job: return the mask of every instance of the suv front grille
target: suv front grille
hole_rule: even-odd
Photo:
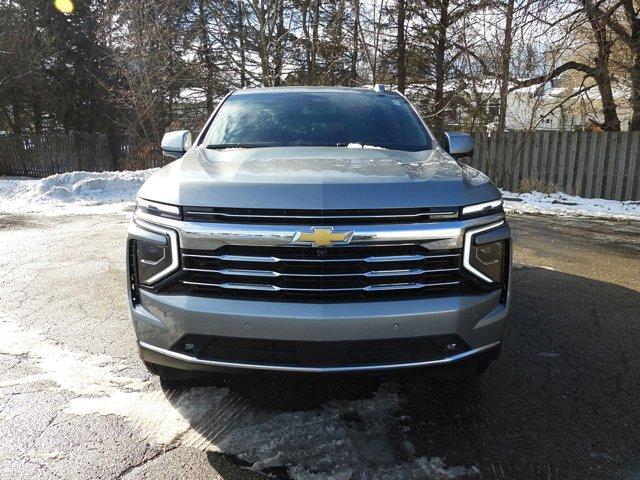
[[[323,226],[332,225],[389,224],[407,224],[458,219],[458,208],[431,208],[360,210],[312,210],[290,209],[251,209],[229,208],[193,207],[184,207],[184,220],[192,222],[208,222],[238,224],[284,224],[293,225],[297,224]]]
[[[182,274],[166,290],[208,296],[258,296],[281,299],[336,300],[334,299],[396,297],[450,294],[460,289],[464,280],[460,273],[462,251],[458,249],[431,251],[414,244],[407,245],[351,246],[322,248],[310,247],[262,247],[229,245],[213,251],[193,250],[182,250]]]

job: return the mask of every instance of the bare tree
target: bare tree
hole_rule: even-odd
[[[397,13],[398,17],[397,22],[397,83],[399,91],[404,94],[406,87],[406,40],[405,33],[406,11],[406,0],[398,0],[397,5]]]
[[[503,46],[501,54],[500,77],[500,96],[499,113],[497,129],[500,133],[505,130],[506,121],[508,93],[510,77],[510,65],[512,52],[513,30],[513,23],[515,0],[507,0],[506,5],[505,22]]]
[[[629,126],[629,130],[640,130],[640,4],[631,0],[622,0],[614,2],[583,0],[587,13],[598,23],[598,28],[604,31],[606,26],[615,34],[616,38],[622,41],[632,54],[632,63],[626,67],[631,80],[631,87],[630,102],[632,110],[632,116]],[[605,60],[609,61],[612,39],[607,38],[602,41],[607,43],[608,49]]]

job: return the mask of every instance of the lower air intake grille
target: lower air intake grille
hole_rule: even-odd
[[[244,364],[307,367],[336,367],[398,364],[435,360],[462,353],[470,348],[460,337],[453,335],[376,340],[319,342],[251,339],[189,335],[182,338],[171,350],[205,360]]]
[[[459,290],[463,285],[464,279],[460,274],[461,262],[461,249],[430,251],[417,245],[401,245],[331,247],[327,248],[305,247],[268,247],[226,246],[213,251],[191,250],[182,250],[182,275],[165,290],[203,296],[264,297],[279,299],[302,300],[307,299],[315,301],[361,298],[372,298],[435,295],[446,295]]]

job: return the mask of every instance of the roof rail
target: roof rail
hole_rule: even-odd
[[[373,87],[374,92],[378,93],[379,94],[385,93],[387,91],[386,88],[385,84],[375,84]]]

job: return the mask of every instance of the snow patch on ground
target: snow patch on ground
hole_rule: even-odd
[[[168,392],[124,392],[104,397],[84,397],[73,400],[66,411],[75,414],[121,415],[150,441],[166,445],[179,445],[233,455],[246,463],[254,472],[276,467],[286,467],[291,478],[297,480],[334,480],[359,478],[450,479],[480,476],[480,471],[474,467],[447,467],[442,459],[437,457],[416,457],[415,450],[408,437],[408,429],[397,416],[401,400],[392,383],[381,387],[369,398],[354,400],[334,400],[317,410],[276,412],[261,410],[250,405],[245,399],[226,388],[208,387],[193,387],[187,390]]]
[[[6,177],[0,177],[0,212],[11,213],[28,213],[32,212],[49,213],[104,213],[117,212],[129,208],[135,200],[135,196],[143,183],[156,169],[151,170],[111,172],[73,172],[58,174],[41,179]]]
[[[333,480],[364,478],[444,479],[480,477],[481,473],[476,467],[447,467],[442,459],[437,457],[417,457],[408,436],[407,418],[398,415],[402,399],[393,384],[384,384],[368,398],[353,400],[332,400],[318,409],[297,411],[265,411],[249,403],[246,398],[228,388],[200,386],[174,391],[150,390],[151,382],[127,377],[122,373],[125,367],[109,356],[74,352],[46,338],[42,333],[24,328],[13,319],[0,314],[0,355],[28,358],[39,370],[26,376],[0,381],[0,390],[19,384],[53,384],[50,388],[67,390],[77,395],[65,406],[64,413],[74,415],[116,415],[125,419],[137,433],[147,440],[162,445],[183,446],[233,455],[247,463],[252,470],[260,471],[273,467],[285,467],[292,479]],[[58,452],[34,452],[34,455],[58,456]]]
[[[106,355],[92,355],[71,351],[45,338],[40,332],[26,329],[0,314],[0,354],[17,357],[27,356],[38,366],[39,372],[13,379],[0,380],[0,389],[18,385],[51,381],[62,389],[81,395],[112,395],[125,390],[142,390],[148,383],[137,379],[124,376],[120,373],[125,367]]]
[[[516,213],[529,213],[568,216],[583,216],[619,219],[640,220],[640,201],[623,201],[584,198],[570,195],[560,192],[549,194],[539,192],[521,193],[512,193],[503,189],[504,207],[507,212]]]

